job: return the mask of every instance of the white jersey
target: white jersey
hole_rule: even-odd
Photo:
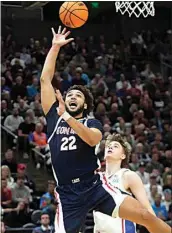
[[[123,180],[123,178],[122,178],[125,172],[130,170],[128,169],[123,168],[121,169],[114,174],[108,177],[108,179],[111,185],[118,188],[122,191],[130,195],[132,195],[132,193],[127,191],[124,187]]]
[[[98,212],[94,212],[94,216],[95,226],[94,233],[136,233],[136,224],[127,220],[124,220],[118,217],[117,218],[113,218],[102,213]],[[132,193],[127,191],[124,187],[123,182],[123,178],[122,178],[124,173],[130,169],[121,168],[123,169],[121,169],[113,175],[108,178],[110,184],[115,187],[119,189],[124,193],[130,195],[132,195]],[[105,224],[105,223],[107,223],[106,227]],[[103,221],[103,225],[102,223]]]

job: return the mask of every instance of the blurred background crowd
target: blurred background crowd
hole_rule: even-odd
[[[159,66],[161,56],[169,56],[172,50],[172,30],[160,32],[156,30],[135,32],[128,40],[122,37],[112,43],[107,42],[106,34],[98,37],[92,36],[85,38],[76,35],[75,41],[61,49],[57,60],[53,83],[54,88],[59,89],[63,94],[74,84],[87,86],[93,93],[95,100],[95,108],[91,115],[101,121],[104,131],[104,136],[98,151],[98,156],[102,164],[102,172],[105,168],[104,153],[105,138],[110,134],[116,132],[125,136],[133,149],[128,167],[140,176],[144,184],[150,202],[157,216],[170,224],[172,220],[172,171],[171,167],[172,155],[172,69],[167,69],[164,77]],[[53,191],[56,185],[53,179],[51,168],[51,161],[46,132],[46,122],[40,102],[40,78],[45,58],[51,45],[51,40],[43,36],[41,40],[30,38],[29,42],[24,44],[15,40],[15,33],[10,25],[6,25],[1,42],[1,117],[2,139],[1,184],[1,217],[7,229],[20,227],[33,228],[33,233],[40,232],[52,232],[56,203]],[[88,214],[85,232],[92,232],[92,223],[91,214]]]

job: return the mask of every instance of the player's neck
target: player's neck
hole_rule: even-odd
[[[84,118],[82,113],[74,117],[76,119],[80,119]]]
[[[113,175],[114,174],[121,169],[121,161],[114,161],[116,162],[107,160],[106,163],[106,175],[109,176]]]

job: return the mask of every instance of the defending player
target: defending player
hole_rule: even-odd
[[[154,215],[155,215],[147,197],[145,189],[143,184],[139,176],[134,172],[123,167],[128,164],[131,152],[131,148],[129,144],[124,139],[120,134],[109,135],[107,139],[105,150],[106,170],[106,176],[112,186],[118,188],[127,195],[134,196],[143,206],[146,209]],[[95,233],[100,232],[109,233],[113,232],[114,233],[136,233],[136,224],[126,220],[124,220],[118,217],[115,219],[102,213],[97,211],[98,212],[94,212],[94,216],[95,226],[94,231]],[[122,152],[125,151],[125,155],[124,152]]]
[[[98,120],[87,118],[87,114],[92,110],[93,104],[93,99],[91,94],[84,86],[74,86],[69,89],[67,93],[64,101],[59,91],[54,92],[51,82],[54,74],[56,59],[61,47],[74,39],[65,39],[70,34],[64,29],[61,33],[61,27],[59,27],[57,35],[53,30],[53,44],[46,58],[41,78],[41,99],[42,105],[47,121],[48,140],[52,158],[52,168],[54,172],[54,176],[57,182],[56,195],[58,202],[58,207],[55,222],[55,227],[56,233],[77,233],[80,229],[84,221],[88,211],[95,208],[104,213],[116,217],[118,214],[122,218],[130,220],[145,226],[151,233],[170,233],[170,228],[162,221],[154,216],[141,206],[141,204],[132,197],[125,197],[118,189],[114,189],[109,185],[105,176],[94,173],[98,166],[95,152],[95,148],[102,138],[102,128],[101,124]]]

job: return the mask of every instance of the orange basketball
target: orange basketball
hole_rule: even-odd
[[[60,8],[59,12],[59,16],[63,24],[68,27],[72,28],[76,28],[80,27],[85,24],[88,18],[88,9],[86,5],[82,2],[64,2]]]

